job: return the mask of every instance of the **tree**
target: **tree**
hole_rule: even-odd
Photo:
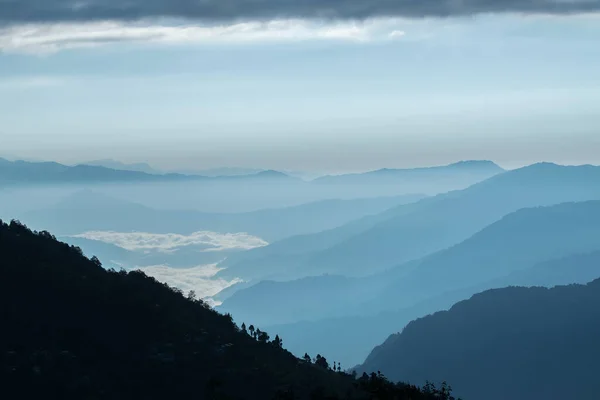
[[[101,262],[98,258],[99,257],[93,256],[91,259],[92,262],[97,266],[102,267],[102,263]]]
[[[250,333],[251,336],[255,338],[255,329],[254,325],[250,325],[248,329]]]
[[[256,336],[258,336],[258,341],[262,343],[266,343],[269,341],[270,337],[267,332],[260,332],[260,334]]]
[[[312,363],[311,357],[307,354],[309,353],[305,353],[304,357],[303,358],[304,361],[309,364]]]
[[[188,293],[187,298],[192,301],[196,301],[196,292],[194,290],[190,290]]]
[[[276,347],[282,348],[282,340],[277,334],[274,340],[273,341],[273,345],[274,343]]]
[[[325,357],[323,357],[319,354],[318,354],[315,359],[315,365],[325,369],[329,369],[329,365]]]
[[[247,333],[247,329],[245,323],[242,323],[241,328],[241,330],[245,333]]]

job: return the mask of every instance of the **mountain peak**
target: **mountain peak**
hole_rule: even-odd
[[[483,169],[483,168],[487,169],[504,170],[504,169],[492,161],[490,160],[464,160],[454,163],[450,164],[446,167],[461,168],[472,168]]]
[[[253,175],[257,177],[274,178],[280,178],[288,179],[292,178],[288,175],[282,172],[274,170],[266,170],[257,173],[257,174]]]

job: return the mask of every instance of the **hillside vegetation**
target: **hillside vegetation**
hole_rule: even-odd
[[[0,222],[0,252],[2,256],[0,267],[0,300],[3,305],[2,319],[4,329],[0,330],[0,374],[4,393],[17,393],[19,398],[101,399],[156,399],[179,398],[218,399],[452,399],[446,386],[438,389],[390,383],[382,376],[375,374],[356,380],[320,355],[302,361],[282,348],[283,342],[278,336],[274,338],[252,326],[238,328],[229,316],[216,313],[191,293],[186,295],[138,272],[106,271],[97,258],[86,259],[78,248],[59,242],[48,232],[34,233],[16,221],[8,224]]]

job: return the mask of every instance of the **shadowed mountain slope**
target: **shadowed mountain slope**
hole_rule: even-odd
[[[58,242],[47,232],[36,234],[17,223],[5,224],[0,221],[0,250],[3,258],[0,264],[0,301],[3,305],[2,318],[4,329],[0,330],[0,378],[5,393],[18,393],[18,398],[105,399],[154,399],[177,398],[220,399],[367,399],[439,399],[433,394],[427,394],[415,387],[393,384],[378,378],[354,381],[350,376],[328,370],[326,360],[318,365],[299,360],[283,349],[278,336],[272,342],[267,335],[260,335],[258,341],[234,325],[230,317],[218,314],[191,295],[187,297],[140,272],[116,272],[103,269],[98,260],[85,258],[77,248]],[[378,395],[383,388],[388,395]]]
[[[361,363],[375,346],[381,343],[393,332],[401,331],[404,326],[412,320],[438,311],[447,309],[455,303],[468,298],[474,294],[485,290],[510,286],[544,286],[548,287],[575,283],[584,284],[600,276],[600,251],[590,253],[578,254],[542,262],[530,268],[513,272],[506,276],[474,286],[444,293],[409,307],[393,311],[388,311],[366,316],[350,316],[270,326],[266,326],[267,330],[277,331],[286,338],[286,347],[295,354],[300,355],[307,351],[311,353],[327,352],[345,365],[355,365]]]
[[[391,336],[387,341],[373,351],[358,371],[381,371],[392,378],[401,376],[415,384],[428,380],[451,380],[455,389],[467,398],[497,400],[511,399],[520,400],[543,399],[592,399],[597,397],[597,377],[600,372],[600,343],[598,339],[600,333],[600,279],[585,285],[558,286],[551,289],[514,287],[492,290],[478,294],[453,306],[449,311],[440,312],[412,322],[399,334]]]

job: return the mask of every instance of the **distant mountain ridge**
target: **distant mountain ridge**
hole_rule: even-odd
[[[146,164],[136,164],[130,165],[111,160],[99,161],[93,165],[81,164],[73,166],[69,166],[55,162],[44,162],[10,161],[0,158],[0,185],[24,185],[47,184],[82,183],[140,182],[191,181],[198,181],[217,182],[222,180],[237,179],[247,181],[270,180],[283,181],[281,180],[300,181],[283,173],[275,171],[263,171],[253,174],[237,176],[220,176],[212,177],[197,175],[187,175],[175,173],[160,174]]]
[[[87,162],[80,163],[80,165],[85,165],[101,167],[127,171],[142,172],[149,174],[158,175],[163,175],[164,173],[154,168],[147,163],[124,163],[116,160],[110,159],[104,159],[100,160],[96,160]]]
[[[384,311],[391,311],[410,306],[442,293],[466,288],[490,281],[553,259],[600,250],[600,200],[576,203],[565,203],[552,206],[522,209],[508,215],[462,242],[454,246],[372,276],[350,279],[342,276],[335,280],[326,276],[307,278],[284,282],[261,283],[239,291],[224,301],[220,309],[242,318],[251,318],[263,324],[273,324],[348,315],[367,315]],[[330,295],[329,301],[312,301]]]
[[[303,276],[326,273],[351,276],[365,276],[393,267],[407,261],[414,260],[459,243],[504,216],[521,208],[552,205],[565,202],[600,199],[600,166],[563,166],[547,163],[541,163],[502,173],[463,189],[427,198],[415,203],[396,207],[376,216],[366,218],[335,229],[310,236],[287,239],[285,243],[276,243],[224,262],[221,277],[235,274],[239,277],[257,279],[264,277],[282,279],[292,279]]]
[[[392,207],[421,199],[423,195],[416,195],[348,200],[323,200],[290,207],[267,209],[242,213],[208,213],[191,210],[164,210],[152,208],[139,204],[114,198],[93,190],[87,189],[75,193],[55,204],[40,210],[29,212],[19,217],[32,226],[53,231],[63,235],[72,235],[92,230],[117,231],[123,232],[136,231],[155,233],[173,233],[188,234],[203,230],[224,233],[232,233],[245,232],[272,241],[303,233],[311,233],[335,227],[369,214],[375,214]],[[243,179],[247,181],[250,177],[230,178],[226,179]]]
[[[149,174],[145,172],[121,170],[99,166],[83,165],[69,166],[54,162],[43,162],[9,161],[4,159],[0,159],[0,184],[28,185],[37,184],[76,183],[121,182],[139,182],[194,179],[198,179],[198,177],[193,177],[177,174],[157,175]]]
[[[428,174],[435,178],[436,174],[447,172],[452,170],[457,171],[461,171],[490,176],[506,171],[493,162],[488,160],[467,160],[441,166],[406,168],[399,169],[385,168],[366,172],[335,175],[327,175],[316,179],[312,182],[319,183],[335,183],[339,184],[344,183],[356,183],[360,181],[364,183],[368,179],[376,178],[378,176],[386,179],[391,178],[410,178],[417,175]]]
[[[454,304],[482,291],[513,286],[539,286],[550,287],[558,285],[584,284],[600,277],[600,250],[596,252],[577,254],[539,263],[533,266],[487,282],[466,288],[443,293],[409,307],[391,311],[386,311],[371,315],[356,315],[279,325],[267,326],[268,330],[275,330],[286,337],[288,349],[296,354],[302,354],[306,351],[313,352],[327,352],[334,355],[346,365],[355,365],[363,362],[374,347],[382,343],[393,333],[399,332],[411,321],[442,310],[447,310]],[[350,330],[345,328],[352,325]]]

